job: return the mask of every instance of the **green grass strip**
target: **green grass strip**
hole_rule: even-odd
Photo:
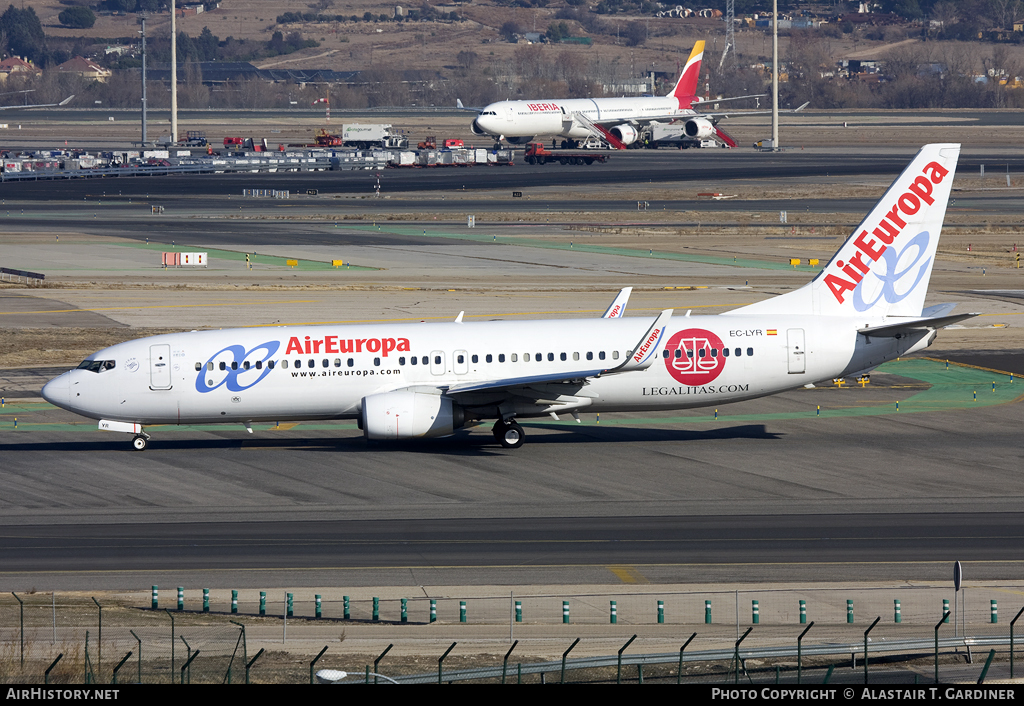
[[[568,242],[560,242],[531,238],[513,238],[482,234],[442,232],[420,228],[386,224],[376,224],[371,226],[357,225],[345,225],[344,227],[351,230],[388,233],[398,235],[454,239],[476,242],[581,252],[642,258],[680,261],[733,267],[775,270],[788,270],[817,273],[819,268],[806,265],[792,266],[787,263],[746,258],[736,258],[664,252],[649,250],[647,254],[640,249],[613,247],[589,244],[572,240]]]

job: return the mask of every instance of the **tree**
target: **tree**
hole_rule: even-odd
[[[500,34],[506,41],[511,42],[515,41],[517,35],[521,34],[522,30],[520,26],[517,22],[510,20],[502,24],[499,30]]]
[[[647,32],[644,24],[637,21],[633,21],[626,24],[625,36],[628,46],[637,46],[643,44],[647,38]]]
[[[46,38],[40,21],[32,6],[22,11],[11,5],[0,17],[0,31],[7,39],[6,48],[9,53],[18,56],[24,56],[35,61],[44,56],[46,51]]]
[[[67,8],[59,13],[58,18],[61,24],[68,27],[82,29],[91,28],[95,23],[96,17],[93,11],[89,7],[76,6]]]

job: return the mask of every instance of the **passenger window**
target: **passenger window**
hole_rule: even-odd
[[[517,354],[514,353],[510,355],[510,362],[517,362]]]
[[[459,354],[457,357],[457,363],[461,364],[465,362],[465,358],[463,354]]]
[[[214,369],[214,365],[212,361],[211,361],[207,363],[207,369],[208,371],[212,371]]]
[[[538,362],[543,362],[543,354],[541,353],[537,353],[535,357],[535,361]]]
[[[374,365],[379,367],[381,363],[380,362],[381,359],[379,357],[375,357],[374,360]]]
[[[268,369],[273,370],[275,366],[275,362],[271,360],[272,361],[268,361]],[[284,367],[287,367],[286,362],[286,361],[283,362],[285,363]]]
[[[618,360],[619,356],[619,352],[616,350],[617,351],[612,351],[612,357],[614,360]]]
[[[434,357],[434,363],[435,365],[439,365],[442,363],[442,359],[440,355],[438,355]]]
[[[735,356],[740,357],[742,354],[742,349],[740,348],[736,348],[734,352],[735,354]]]
[[[687,352],[687,357],[691,359],[694,357],[694,351],[691,349],[687,349],[686,354]]]
[[[475,364],[479,363],[479,357],[476,353],[471,356],[471,362]]]
[[[400,357],[399,360],[399,364],[400,366],[404,366],[406,363],[406,358],[404,357]]]
[[[500,363],[504,363],[505,361],[505,354],[499,354],[498,357],[498,362]]]
[[[334,367],[339,368],[341,367],[341,359],[334,359]]]
[[[567,356],[566,353],[562,352],[561,354],[560,352],[560,359],[561,361],[565,361],[567,360]]]
[[[414,356],[412,358],[411,356],[410,363],[412,365],[417,365],[418,363],[418,358]]]
[[[282,360],[281,365],[282,369],[287,369],[288,367],[288,361],[286,360]]]
[[[354,366],[354,359],[352,358],[348,358],[347,361],[347,367],[351,367],[350,368]]]
[[[233,370],[237,370],[238,369],[238,365],[237,361],[232,361],[231,365],[231,369]]]
[[[593,360],[593,352],[588,351],[586,354],[586,360],[591,361],[589,360]]]
[[[421,360],[422,365],[427,365],[429,364],[428,360],[428,356],[423,356]],[[439,358],[437,362],[440,362]]]
[[[530,360],[530,354],[528,353],[524,353],[523,357],[523,361],[525,362],[529,362]]]
[[[301,362],[301,360],[298,360],[298,359],[294,361],[294,367],[297,368],[297,369],[302,367]]]
[[[573,355],[573,360],[575,361],[579,361],[580,357],[580,356],[579,352],[574,352]]]
[[[670,354],[670,352],[666,349],[664,350],[663,351],[663,358],[669,358]]]
[[[729,357],[730,353],[730,351],[728,348],[724,348],[722,352],[724,357]]]
[[[601,360],[605,360],[606,356],[605,352],[604,351],[600,351],[598,354],[599,359]]]
[[[199,372],[202,368],[202,364],[200,362],[196,362],[195,366],[195,370]]]
[[[718,356],[718,349],[716,348],[712,348],[711,351],[711,357],[713,358],[717,358]]]
[[[227,369],[226,367],[226,363],[223,361],[222,360],[219,364],[219,369],[223,371]]]
[[[674,352],[674,357],[678,359],[682,357],[682,353],[683,353],[682,349],[676,349]]]
[[[753,349],[752,347],[748,347],[747,350],[747,356],[753,356]]]
[[[706,355],[706,349],[702,348],[698,350],[699,357],[704,358]]]
[[[315,360],[313,359],[309,359],[308,362],[308,367],[312,369],[315,368]]]
[[[243,368],[246,370],[249,370],[250,368],[250,363],[249,361],[245,361],[243,364]]]
[[[255,367],[257,370],[261,370],[263,366],[263,365],[262,361],[256,361],[255,366]]]
[[[554,360],[554,354],[552,353],[548,353],[547,356],[548,361],[551,362]],[[564,353],[563,355],[563,361],[564,359]]]
[[[493,358],[492,354],[487,354],[485,360],[487,363],[491,363],[493,362]]]
[[[331,365],[330,364],[328,359],[323,359],[322,362],[322,366],[323,368],[327,368]]]

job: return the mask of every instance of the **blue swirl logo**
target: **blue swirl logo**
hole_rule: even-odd
[[[258,345],[247,352],[242,345],[231,345],[222,349],[209,358],[196,378],[196,390],[201,393],[208,393],[225,385],[229,391],[237,392],[248,389],[257,384],[271,372],[271,368],[266,365],[267,361],[277,352],[280,346],[280,341],[269,341]],[[246,360],[251,364],[248,368],[243,367]],[[263,358],[257,357],[263,353]],[[219,368],[224,363],[224,369]],[[254,365],[258,361],[260,366]]]
[[[928,250],[930,239],[928,231],[922,231],[905,245],[902,251],[897,253],[894,247],[889,247],[883,252],[881,260],[885,265],[883,273],[873,268],[857,286],[853,291],[852,301],[855,309],[859,312],[868,311],[882,299],[891,304],[900,302],[912,293],[923,278],[931,262],[931,257],[924,257]],[[872,276],[880,281],[881,285],[874,300],[866,303],[864,296],[865,285]],[[897,285],[916,268],[917,273],[913,283],[902,292],[898,291]],[[914,259],[900,268],[900,264],[906,254],[915,247]]]

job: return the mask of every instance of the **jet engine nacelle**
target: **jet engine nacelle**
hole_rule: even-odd
[[[684,128],[685,134],[691,138],[706,139],[712,137],[715,133],[715,128],[713,123],[706,119],[702,118],[692,118],[685,123]]]
[[[506,141],[511,144],[525,144],[530,142],[534,140],[534,136],[513,136],[509,137],[505,137]]]
[[[471,130],[473,134],[480,136],[484,135],[488,133],[480,127],[475,119],[471,124]]]
[[[455,404],[450,398],[439,395],[406,391],[396,391],[364,397],[362,401],[361,426],[367,439],[374,440],[387,440],[449,436],[455,429],[463,426],[465,418],[462,408]]]
[[[636,128],[629,124],[621,124],[611,128],[610,132],[624,144],[628,145],[636,142],[639,137],[639,133]]]

